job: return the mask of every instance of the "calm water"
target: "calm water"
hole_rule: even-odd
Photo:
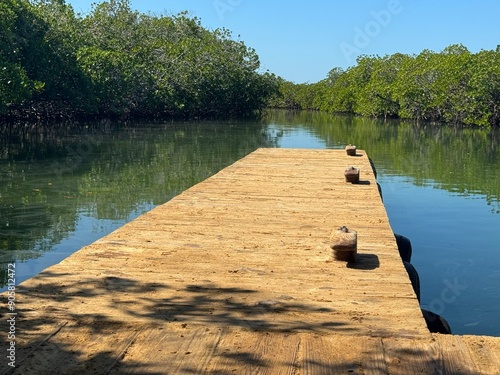
[[[184,190],[260,147],[342,148],[350,142],[367,151],[376,165],[386,207],[394,231],[411,238],[414,252],[412,260],[421,277],[422,306],[443,315],[457,334],[480,334],[500,336],[500,206],[500,135],[493,131],[379,121],[308,113],[271,112],[267,119],[257,122],[139,124],[124,126],[103,123],[77,127],[51,125],[48,129],[17,127],[0,130],[0,283],[5,286],[7,263],[17,262],[17,282],[21,282],[154,207],[167,201]]]

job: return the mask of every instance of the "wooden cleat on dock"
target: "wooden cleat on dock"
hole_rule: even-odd
[[[350,144],[345,148],[347,155],[352,156],[356,156],[356,146]]]
[[[333,232],[331,242],[331,247],[333,251],[333,256],[334,260],[350,262],[356,262],[357,252],[357,231],[353,230],[349,230],[347,227],[343,226]]]
[[[344,173],[346,181],[346,182],[350,182],[354,184],[355,184],[359,183],[360,173],[360,172],[359,168],[356,168],[352,166],[346,168]]]

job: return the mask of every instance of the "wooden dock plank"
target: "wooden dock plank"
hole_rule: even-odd
[[[204,374],[208,365],[212,358],[221,338],[221,330],[212,330],[205,328],[186,329],[187,325],[170,326],[156,326],[143,328],[137,338],[124,354],[123,359],[108,373],[113,374],[159,374],[163,373],[176,374]]]
[[[223,336],[215,354],[214,359],[205,372],[209,374],[247,374],[292,375],[296,373],[296,363],[299,350],[300,338],[297,334],[261,333],[255,334],[254,332],[242,331],[235,334]]]
[[[395,337],[393,338],[383,338],[385,360],[387,364],[387,369],[389,374],[399,375],[414,374],[441,374],[443,368],[442,357],[439,344],[432,339],[419,339],[409,340],[402,338]]]
[[[302,359],[301,373],[311,375],[348,374],[367,374],[376,375],[387,374],[387,368],[384,360],[382,343],[381,338],[353,336],[342,336],[338,335],[328,336],[313,336],[309,335],[304,339]]]
[[[440,346],[440,350],[442,357],[443,366],[445,374],[474,374],[479,373],[479,370],[471,357],[467,346],[463,339],[459,336],[447,335],[435,335],[437,341]]]
[[[137,333],[120,323],[113,324],[108,321],[105,325],[94,322],[90,325],[79,322],[71,322],[62,326],[42,341],[33,343],[29,349],[17,353],[17,371],[7,370],[3,374],[15,373],[45,375],[60,374],[77,374],[106,373],[113,368],[136,337]]]
[[[456,370],[460,375],[475,370],[486,373],[492,369],[485,361],[490,360],[499,365],[497,340],[475,341],[464,338],[435,338],[428,332],[402,261],[366,154],[361,150],[358,157],[349,157],[341,150],[286,150],[260,149],[217,174],[81,250],[19,286],[17,292],[23,326],[33,329],[19,335],[20,374],[36,373],[38,361],[55,373],[57,361],[82,374],[101,368],[97,373],[191,374],[196,373],[223,374],[241,373],[325,374],[345,371],[362,374],[445,373]],[[343,224],[358,231],[358,263],[333,262],[329,245],[331,232]],[[344,182],[343,171],[349,164],[361,168],[361,184],[355,185]]]
[[[474,363],[477,367],[479,373],[486,374],[496,375],[500,374],[500,338],[496,337],[474,336],[462,336],[462,339],[469,349],[469,353]],[[438,335],[439,339],[443,339],[442,335]]]
[[[496,374],[500,373],[500,338],[445,335],[440,335],[436,334],[435,338],[440,347],[445,374]]]

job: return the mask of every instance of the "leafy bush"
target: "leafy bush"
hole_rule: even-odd
[[[259,58],[254,50],[245,46],[243,42],[233,40],[228,30],[210,31],[202,27],[200,21],[183,13],[176,16],[155,16],[132,11],[129,0],[111,0],[96,4],[88,15],[79,15],[63,0],[6,0],[0,7],[2,14],[0,48],[0,111],[13,115],[24,113],[32,116],[53,115],[99,117],[119,116],[220,117],[249,115],[267,106],[268,97],[277,89],[276,78],[273,74],[259,74]]]
[[[390,56],[360,56],[356,65],[344,71],[339,68],[333,69],[325,80],[313,85],[298,85],[288,82],[281,82],[279,100],[273,100],[272,105],[278,107],[287,107],[291,102],[296,108],[322,110],[331,112],[356,114],[375,117],[395,117],[442,122],[487,126],[500,126],[500,50],[471,53],[462,45],[451,45],[439,53],[426,50],[414,56],[397,53]],[[307,95],[296,94],[305,90]]]

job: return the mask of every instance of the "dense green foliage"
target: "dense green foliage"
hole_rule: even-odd
[[[96,4],[88,15],[79,15],[63,0],[2,0],[0,7],[0,114],[18,117],[23,115],[40,117],[69,115],[102,116],[145,116],[200,117],[245,116],[263,108],[268,98],[276,89],[276,79],[272,74],[258,74],[259,60],[256,52],[240,41],[233,40],[227,29],[210,31],[202,27],[198,19],[182,14],[175,16],[158,16],[136,12],[130,8],[129,0],[111,0]]]
[[[453,45],[438,53],[426,50],[415,56],[400,54],[382,57],[374,56],[363,56],[358,59],[356,65],[345,70],[336,68],[331,71],[326,79],[314,84],[295,84],[280,80],[280,95],[274,98],[271,103],[273,107],[320,110],[337,113],[344,113],[375,117],[394,117],[441,122],[471,124],[485,126],[500,125],[500,50],[471,53],[462,45]]]
[[[426,50],[417,55],[360,56],[356,65],[347,69],[333,68],[324,80],[311,84],[294,84],[268,73],[259,74],[259,59],[255,51],[239,41],[233,39],[226,29],[208,30],[201,26],[200,21],[183,13],[173,16],[160,16],[140,13],[131,9],[129,0],[110,0],[95,4],[88,15],[79,15],[63,0],[2,0],[0,7],[0,117],[28,118],[67,117],[235,117],[248,115],[267,106],[283,108],[310,109],[375,117],[394,117],[442,122],[484,125],[500,125],[500,50],[471,53],[462,45],[453,45],[438,53]]]

